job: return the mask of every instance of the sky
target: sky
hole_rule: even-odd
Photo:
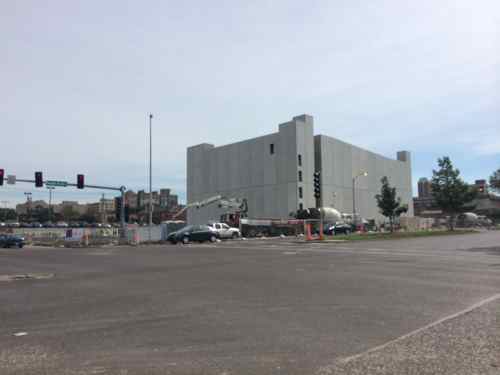
[[[185,201],[186,179],[186,147],[205,142],[220,145],[275,132],[278,124],[304,113],[314,116],[316,134],[326,134],[392,158],[399,149],[412,151],[414,194],[418,177],[430,177],[439,157],[448,155],[468,183],[486,177],[500,167],[500,2],[496,0],[455,0],[289,1],[124,1],[17,0],[0,2],[0,128],[1,132],[0,167],[20,178],[32,178],[34,171],[43,171],[45,179],[75,181],[77,172],[85,174],[87,183],[145,189],[148,185],[148,114],[153,113],[153,190],[168,186]],[[11,206],[25,200],[24,192],[32,192],[34,200],[49,198],[47,189],[35,189],[31,184],[0,186],[0,205]],[[103,192],[60,187],[54,191],[54,200],[96,201]]]

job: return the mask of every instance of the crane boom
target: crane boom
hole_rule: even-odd
[[[180,215],[185,211],[190,208],[195,207],[198,209],[218,202],[219,208],[234,209],[239,212],[244,213],[248,212],[248,206],[246,198],[241,199],[235,198],[227,198],[220,195],[216,195],[200,201],[193,202],[186,205],[183,209],[176,213],[173,217],[174,219]]]

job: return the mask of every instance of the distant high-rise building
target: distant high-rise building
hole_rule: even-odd
[[[163,188],[158,191],[153,191],[151,195],[154,208],[153,207],[154,212],[169,212],[176,209],[179,205],[178,200],[178,195],[172,194],[172,190],[168,188]],[[139,212],[143,214],[147,213],[149,205],[150,198],[150,194],[143,190],[137,191],[136,198],[137,203],[136,207]],[[132,198],[135,193],[131,192],[126,192],[126,197],[128,193]]]
[[[160,201],[160,207],[164,208],[168,207],[168,199],[170,195],[170,189],[160,189],[160,195],[159,193]]]
[[[427,178],[423,177],[418,180],[418,197],[421,198],[430,198],[432,195],[432,189],[430,181]]]
[[[176,209],[179,205],[178,200],[178,196],[173,194],[172,194],[168,196],[167,204],[168,210],[172,210]]]
[[[137,207],[140,209],[144,207],[145,205],[145,191],[143,190],[139,190],[137,194]]]
[[[130,190],[128,190],[125,194],[125,203],[129,208],[136,209],[138,205],[138,196],[134,191]]]

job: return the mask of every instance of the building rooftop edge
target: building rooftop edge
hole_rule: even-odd
[[[231,146],[236,144],[245,142],[255,140],[262,138],[279,134],[279,131],[274,132],[242,140],[223,144],[219,145],[216,145],[212,143],[205,142],[187,147],[188,151],[190,149],[197,148],[203,146],[207,146],[211,149],[224,147]],[[296,121],[307,122],[307,120],[313,120],[313,116],[305,113],[295,116],[293,116],[291,120],[278,124],[278,128],[283,125],[286,125],[292,122]]]
[[[313,138],[326,137],[324,138],[329,138],[334,140],[345,144],[351,147],[354,147],[361,150],[385,159],[392,161],[405,162],[400,160],[396,158],[392,158],[375,152],[356,145],[350,143],[334,137],[322,134],[318,134],[313,136],[315,137]],[[411,152],[406,150],[397,150],[396,153],[401,152],[407,152],[411,154]]]
[[[214,144],[204,143],[198,145],[190,146],[189,145],[188,149],[196,148],[200,146],[207,145],[211,146],[209,150],[210,151],[214,149],[216,149],[235,145],[241,143],[245,143],[245,142],[257,140],[261,138],[265,138],[271,136],[279,134],[279,132],[273,132],[275,133],[271,133],[255,137],[242,140],[229,143],[227,143],[215,146]]]
[[[278,132],[274,132],[255,137],[219,145],[216,145],[212,143],[205,142],[187,147],[187,150],[198,148],[204,146],[210,151],[221,148],[231,146],[250,141],[254,141],[259,139],[268,137],[273,136],[279,134],[279,130]],[[387,160],[393,161],[406,162],[397,158],[397,154],[401,152],[408,152],[411,156],[411,152],[407,150],[395,150],[396,156],[394,158],[383,155],[377,153],[361,147],[331,136],[322,134],[315,134],[312,138],[321,137],[330,138],[361,150],[369,153],[376,156],[381,157]],[[285,125],[295,121],[307,121],[308,119],[312,120],[315,118],[311,115],[307,114],[304,114],[293,116],[291,120],[278,124],[278,127]]]

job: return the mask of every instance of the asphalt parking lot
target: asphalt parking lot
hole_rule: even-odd
[[[164,245],[78,249],[25,248],[0,250],[0,374],[359,374],[500,374],[500,231],[479,234],[402,240],[347,243],[299,243],[293,239],[231,241],[214,244]]]

